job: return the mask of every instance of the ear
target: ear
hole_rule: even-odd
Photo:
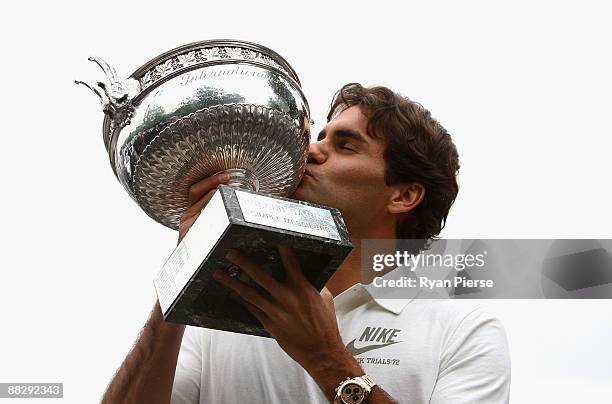
[[[406,213],[412,211],[423,199],[425,195],[425,189],[423,185],[419,183],[412,183],[410,184],[400,184],[393,186],[393,189],[389,203],[387,207],[389,213],[396,214]]]

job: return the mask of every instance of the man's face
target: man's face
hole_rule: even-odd
[[[358,106],[353,106],[344,111],[326,125],[319,135],[316,143],[310,145],[308,162],[306,172],[293,197],[300,200],[337,208],[340,210],[351,232],[361,231],[385,214],[390,190],[384,183],[385,163],[383,157],[385,145],[381,139],[373,139],[367,133],[367,118]]]

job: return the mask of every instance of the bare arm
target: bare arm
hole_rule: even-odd
[[[158,302],[156,302],[151,314],[140,335],[137,342],[120,367],[106,391],[102,399],[102,404],[139,403],[169,403],[171,395],[178,355],[185,327],[182,325],[165,322]]]
[[[183,336],[185,330],[185,326],[164,321],[159,302],[156,302],[148,320],[142,330],[136,343],[114,376],[102,398],[101,404],[118,404],[127,403],[166,404],[170,403],[178,357]],[[206,178],[190,187],[189,207],[181,217],[179,227],[179,243],[197,218],[214,193],[218,185],[228,181],[227,177],[216,176]]]

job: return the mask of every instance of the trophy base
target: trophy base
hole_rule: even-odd
[[[289,246],[295,251],[305,276],[317,290],[321,290],[352,249],[352,244],[339,210],[283,198],[270,196],[221,185],[200,216],[173,252],[155,278],[154,282],[165,321],[266,337],[271,337],[255,317],[239,303],[229,297],[229,290],[211,277],[214,270],[221,269],[263,291],[248,275],[224,259],[229,249],[235,249],[244,253],[280,282],[285,280],[285,272],[276,248],[277,243]]]

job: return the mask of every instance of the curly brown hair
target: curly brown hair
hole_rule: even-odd
[[[383,156],[386,163],[385,174],[385,184],[390,185],[401,183],[421,183],[425,189],[425,194],[423,199],[408,216],[398,222],[395,235],[399,239],[423,240],[417,247],[420,251],[429,245],[444,227],[448,213],[458,193],[457,175],[460,167],[458,152],[448,132],[432,117],[430,112],[420,104],[398,94],[383,86],[365,87],[357,83],[349,83],[342,87],[334,97],[327,118],[328,122],[345,109],[358,104],[368,119],[368,136],[385,140],[386,145]]]

